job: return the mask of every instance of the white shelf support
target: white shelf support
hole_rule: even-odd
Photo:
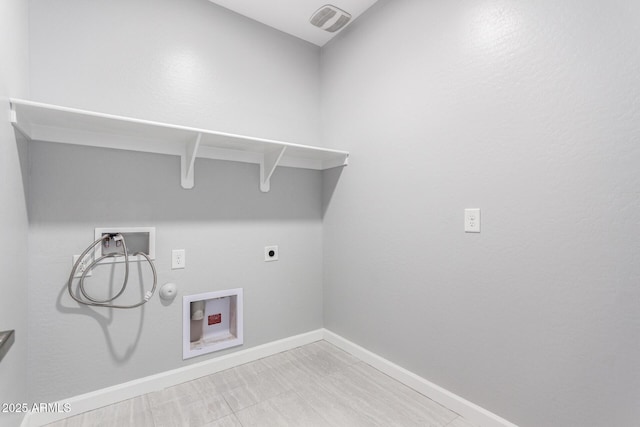
[[[194,165],[197,158],[258,164],[260,168],[259,186],[261,191],[268,192],[272,175],[278,166],[316,170],[347,166],[348,152],[243,135],[234,134],[207,129],[182,126],[71,108],[18,99],[9,99],[11,112],[9,118],[14,128],[29,140],[161,154],[180,157],[181,168],[180,173],[181,186],[186,189],[194,188]]]
[[[287,146],[283,146],[279,148],[271,151],[265,152],[262,159],[260,163],[260,190],[263,192],[268,192],[270,189],[270,179],[272,175],[279,163],[286,150]]]
[[[202,133],[198,133],[195,139],[187,143],[184,151],[181,155],[181,186],[185,189],[192,189],[194,186],[194,167],[195,161],[202,137]]]
[[[29,128],[27,128],[27,124],[21,123],[18,119],[18,114],[15,107],[13,103],[10,103],[10,121],[14,128],[18,130],[22,135],[30,139],[31,139],[31,133]]]

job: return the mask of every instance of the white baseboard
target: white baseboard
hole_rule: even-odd
[[[67,402],[70,406],[71,411],[66,413],[46,412],[35,413],[31,412],[24,417],[21,427],[38,427],[58,420],[159,390],[247,363],[323,339],[324,330],[321,329],[290,337],[232,353],[179,368],[76,396],[58,402],[60,407]]]
[[[483,427],[517,427],[516,425],[469,401],[389,361],[326,329],[321,329],[239,351],[179,368],[76,396],[57,402],[61,408],[63,404],[69,404],[72,411],[65,413],[44,412],[38,413],[29,413],[24,417],[21,427],[38,427],[68,417],[192,380],[266,357],[323,339],[331,343],[384,373],[459,414],[471,423]]]
[[[323,339],[338,347],[400,382],[459,414],[472,424],[483,427],[517,427],[516,425],[481,407],[411,372],[344,338],[328,330],[324,329]]]

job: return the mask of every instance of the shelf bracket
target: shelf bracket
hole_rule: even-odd
[[[195,161],[202,136],[202,133],[198,133],[194,140],[187,142],[184,152],[181,155],[181,186],[185,189],[192,189],[194,186],[194,167]]]
[[[270,189],[270,179],[277,166],[281,159],[286,149],[286,145],[281,147],[264,153],[262,159],[260,163],[260,190],[263,192],[268,192]]]
[[[18,120],[18,115],[16,109],[16,107],[12,101],[10,104],[10,121],[14,128],[21,134],[28,139],[31,140],[31,135],[30,128],[24,123]]]

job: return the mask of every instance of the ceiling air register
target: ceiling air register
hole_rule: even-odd
[[[324,5],[311,16],[310,20],[311,24],[328,32],[334,33],[344,27],[351,19],[351,15],[338,7],[331,5]]]

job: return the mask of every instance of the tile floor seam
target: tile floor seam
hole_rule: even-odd
[[[232,414],[235,415],[235,412],[229,403],[227,399],[224,395],[225,394],[221,393],[220,394],[227,405],[230,409]]]
[[[255,361],[142,395],[137,402],[133,398],[78,415],[74,420],[84,426],[94,425],[97,419],[111,415],[112,423],[123,417],[124,424],[137,418],[132,413],[146,412],[148,416],[142,417],[144,427],[158,427],[171,423],[195,422],[194,427],[232,425],[246,427],[265,425],[304,425],[305,420],[312,425],[345,427],[351,425],[363,426],[384,425],[427,425],[435,427],[475,427],[458,414],[423,394],[324,340],[260,359],[262,364],[251,366]],[[191,418],[190,401],[207,409],[201,418]],[[75,427],[72,417],[52,424],[51,427]],[[170,403],[181,408],[162,411],[163,405]],[[231,383],[237,386],[225,390]]]
[[[234,415],[245,410],[253,407],[270,400],[288,393],[294,390],[288,390],[273,395],[268,398],[260,401],[239,409],[240,410],[234,411],[232,408],[232,412]]]
[[[235,413],[234,414],[233,413],[234,417],[238,423],[239,423],[241,427],[245,427],[241,420],[237,417]]]
[[[209,423],[217,421],[229,415],[234,414],[234,412],[231,406],[225,397],[223,393],[220,393],[216,392],[216,394],[219,394],[222,399],[227,406],[228,410],[230,411],[228,414],[220,416],[213,420],[209,421]],[[203,401],[204,401],[209,397],[203,395],[200,389],[196,389],[197,393],[199,394]],[[201,377],[197,379],[191,381],[195,381],[205,377]]]
[[[156,427],[156,424],[154,419],[151,405],[148,398],[148,394],[144,394],[142,395],[141,396],[143,401],[145,401],[147,405],[148,409],[151,415],[151,421],[153,425],[148,427]]]
[[[449,422],[445,425],[442,427],[445,427],[450,426],[453,422],[459,418],[461,417],[459,416],[455,418]]]
[[[318,412],[318,410],[312,406],[312,402],[307,399],[304,398],[298,391],[294,391],[295,394],[301,399],[309,405],[311,409],[312,410],[319,415],[321,419],[325,420],[328,426],[333,426],[334,424],[332,423],[324,417],[322,413]]]

